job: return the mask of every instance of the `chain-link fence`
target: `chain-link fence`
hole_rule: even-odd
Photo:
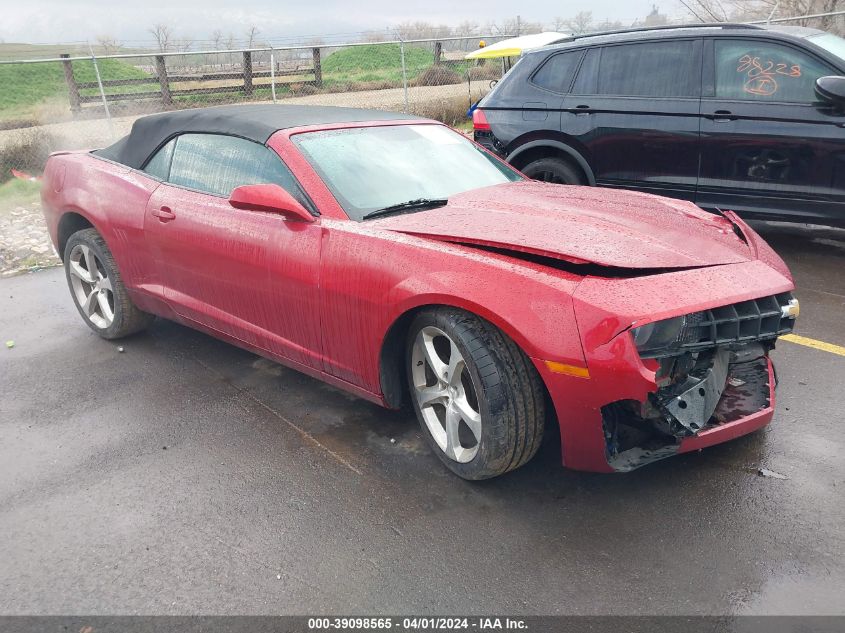
[[[431,39],[232,50],[144,52],[103,56],[68,54],[49,59],[0,62],[0,183],[9,179],[14,171],[38,174],[50,151],[104,146],[127,132],[137,116],[168,110],[239,102],[268,102],[347,106],[405,111],[455,124],[465,120],[469,105],[483,96],[503,73],[501,59],[466,61],[465,54],[478,48],[481,39],[490,45],[510,35],[435,38]],[[795,17],[770,16],[771,24],[810,26],[829,29],[845,21],[845,11]]]
[[[0,183],[11,177],[12,170],[38,174],[50,151],[104,146],[127,132],[137,116],[169,110],[241,102],[269,102],[344,106],[405,111],[455,124],[465,119],[470,104],[482,97],[502,74],[501,60],[469,61],[464,58],[467,52],[477,49],[481,39],[491,44],[507,36],[477,36],[471,37],[340,45],[187,52],[137,53],[94,57],[65,55],[50,59],[0,63],[0,177]]]

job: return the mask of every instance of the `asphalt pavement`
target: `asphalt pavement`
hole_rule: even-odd
[[[0,350],[0,614],[263,614],[320,613],[699,614],[845,614],[845,468],[844,464],[845,356],[783,341],[774,353],[780,378],[778,411],[772,424],[761,432],[703,451],[666,460],[626,475],[600,475],[563,470],[554,440],[528,466],[496,480],[470,484],[451,475],[427,449],[412,414],[386,411],[300,374],[176,324],[158,320],[149,332],[118,342],[101,341],[81,321],[72,304],[61,268],[0,280],[0,342],[14,340],[14,348]],[[845,230],[758,224],[758,228],[794,269],[802,311],[797,333],[821,341],[845,346]]]

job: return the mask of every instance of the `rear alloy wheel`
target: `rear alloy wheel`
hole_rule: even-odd
[[[107,339],[120,338],[144,329],[153,321],[153,316],[138,309],[130,300],[112,256],[101,236],[93,229],[86,229],[73,234],[66,244],[64,258],[67,282],[78,311],[88,325],[100,336]]]
[[[467,312],[445,307],[422,311],[412,323],[408,340],[408,376],[413,405],[424,434],[431,447],[445,465],[456,474],[466,479],[475,480],[493,477],[523,465],[535,454],[541,442],[545,420],[544,400],[539,377],[531,362],[513,342],[491,324]]]
[[[564,159],[555,157],[548,157],[533,161],[525,166],[521,171],[527,176],[532,179],[544,182],[559,184],[578,185],[583,185],[585,182],[580,170],[570,162]]]

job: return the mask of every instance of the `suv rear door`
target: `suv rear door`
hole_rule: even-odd
[[[845,220],[845,116],[828,105],[817,102],[814,92],[815,80],[821,76],[842,74],[812,52],[788,41],[749,37],[713,37],[706,40],[704,85],[702,103],[702,164],[696,203],[706,208],[719,207],[748,212],[766,210],[764,215],[775,217],[780,210],[796,219],[802,216],[808,218]]]
[[[699,112],[700,104],[702,43],[700,38],[677,38],[606,45],[590,49],[583,61],[570,94],[564,98],[561,128],[586,155],[598,185],[637,189],[690,200],[694,198],[699,166]]]

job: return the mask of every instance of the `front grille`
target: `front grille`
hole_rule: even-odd
[[[686,315],[683,329],[678,339],[673,345],[643,355],[652,358],[668,357],[727,345],[774,339],[780,335],[790,333],[793,329],[795,322],[795,316],[784,316],[784,308],[788,306],[793,298],[792,292],[740,302]]]

